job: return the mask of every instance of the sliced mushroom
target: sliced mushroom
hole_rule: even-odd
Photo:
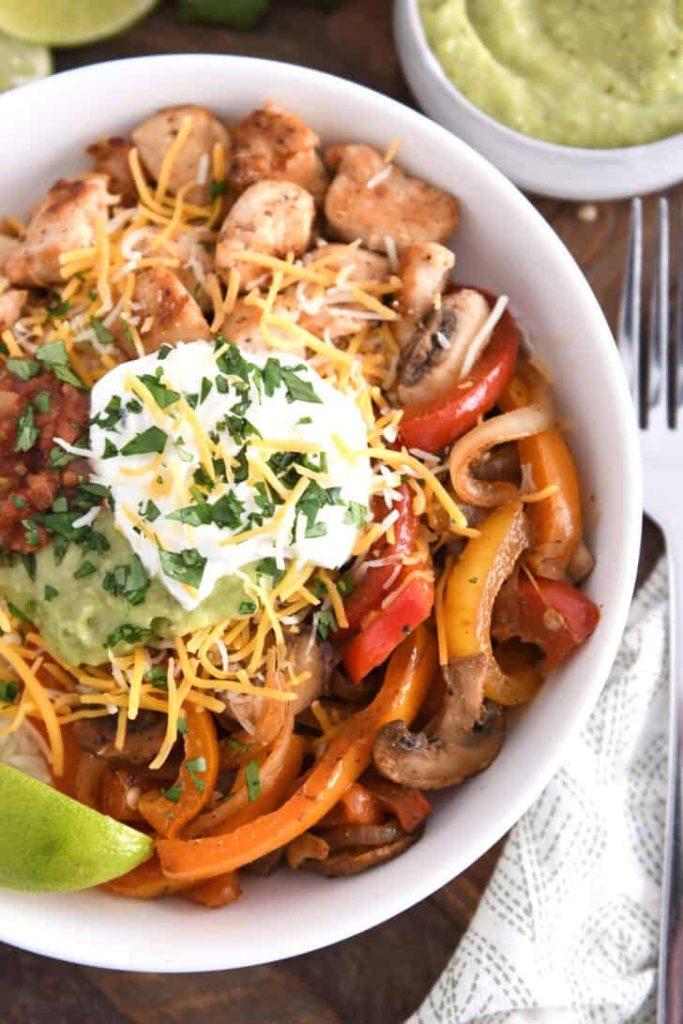
[[[468,350],[486,324],[490,311],[488,302],[479,292],[464,288],[445,296],[439,309],[434,309],[421,320],[403,354],[398,367],[398,396],[401,403],[408,406],[434,400],[452,389],[457,383]]]
[[[164,739],[166,728],[166,720],[162,714],[147,710],[141,710],[136,717],[127,723],[126,741],[122,750],[117,750],[114,744],[117,725],[117,715],[111,715],[90,719],[82,719],[74,722],[71,727],[74,738],[81,749],[106,760],[137,765],[147,764],[153,760]]]
[[[458,785],[470,776],[484,769],[494,760],[502,744],[504,729],[503,717],[498,706],[484,701],[484,686],[489,670],[489,661],[482,653],[456,659],[445,669],[446,691],[441,709],[421,733],[413,734],[401,720],[388,723],[377,734],[373,748],[373,759],[379,772],[396,783],[423,789],[438,789]]]
[[[420,838],[420,833],[415,833],[411,835],[402,835],[397,839],[387,844],[369,848],[339,850],[321,861],[309,860],[304,863],[304,868],[329,877],[350,876],[387,862],[403,853]]]

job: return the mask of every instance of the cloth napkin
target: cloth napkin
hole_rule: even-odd
[[[538,800],[514,828],[469,929],[433,990],[407,1024],[650,1024],[654,1021],[662,855],[665,813],[667,734],[668,585],[665,565],[661,561],[637,595],[613,671],[588,724],[572,746],[568,759]]]

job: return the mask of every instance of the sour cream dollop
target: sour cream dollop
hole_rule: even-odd
[[[115,522],[151,575],[158,577],[181,605],[190,611],[210,595],[219,578],[236,574],[249,563],[260,562],[263,574],[284,568],[287,560],[335,569],[347,561],[368,513],[371,475],[366,425],[355,401],[321,378],[315,370],[290,354],[245,355],[231,343],[213,345],[201,340],[178,344],[113,368],[92,389],[90,438],[94,478],[111,490]]]

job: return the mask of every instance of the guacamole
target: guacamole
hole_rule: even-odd
[[[71,543],[61,558],[52,544],[38,552],[33,563],[17,558],[12,564],[0,566],[0,593],[38,627],[47,647],[66,663],[96,665],[107,661],[107,650],[111,645],[118,654],[147,639],[180,635],[226,618],[238,617],[245,595],[241,582],[233,576],[220,579],[209,596],[191,612],[181,608],[159,579],[150,579],[125,538],[116,530],[110,512],[101,511],[96,522],[97,530],[109,546],[105,551],[88,550]]]
[[[507,0],[419,0],[427,39],[449,78],[470,101],[493,118],[527,135],[565,145],[604,148],[641,144],[683,131],[683,0]]]

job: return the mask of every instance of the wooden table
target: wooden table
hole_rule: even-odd
[[[71,966],[0,946],[0,975],[3,979],[2,1024],[239,1024],[339,1024],[398,1024],[419,1004],[447,962],[475,910],[502,847],[501,843],[460,876],[433,896],[385,924],[336,946],[278,964],[213,974],[168,976],[125,974]],[[258,56],[303,64],[352,79],[409,103],[413,102],[398,65],[391,37],[391,0],[343,0],[329,16],[298,3],[275,0],[274,12],[258,31],[237,34],[214,26],[187,25],[180,20],[172,4],[162,6],[151,17],[121,37],[95,46],[62,52],[57,57],[58,70],[124,56],[171,52],[214,52]],[[575,255],[601,301],[611,323],[615,323],[629,208],[623,203],[602,204],[589,208],[552,200],[538,200],[537,205]],[[648,572],[663,547],[658,532],[646,523],[640,577]]]

